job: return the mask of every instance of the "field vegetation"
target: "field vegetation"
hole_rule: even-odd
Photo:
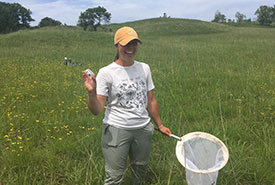
[[[155,85],[155,94],[158,101],[160,114],[164,123],[177,135],[181,136],[194,131],[208,132],[220,138],[229,149],[230,158],[226,166],[219,173],[217,185],[275,185],[275,179],[275,124],[275,29],[263,27],[237,27],[194,20],[158,18],[118,24],[112,24],[97,32],[88,32],[76,27],[47,27],[31,30],[24,30],[0,36],[0,170],[0,185],[48,185],[66,184],[91,185],[104,184],[104,162],[101,150],[101,128],[103,113],[96,117],[87,110],[87,95],[80,73],[88,67],[95,72],[112,62],[116,53],[113,44],[113,36],[116,29],[125,25],[135,27],[142,41],[136,60],[145,62],[150,65]],[[175,185],[186,184],[184,169],[178,161],[175,154],[176,141],[155,131],[149,166],[147,184],[164,185]],[[130,184],[130,170],[125,173],[124,185]],[[63,65],[64,56],[72,59],[72,64],[67,66]]]

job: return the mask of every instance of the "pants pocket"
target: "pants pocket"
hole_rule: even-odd
[[[150,121],[150,124],[149,122],[145,128],[144,126],[144,131],[149,133],[153,135],[154,130],[154,126]]]
[[[113,146],[114,147],[118,145],[118,141],[119,129],[110,125],[104,124],[103,123],[102,132],[102,143],[103,147],[105,145],[109,146]]]

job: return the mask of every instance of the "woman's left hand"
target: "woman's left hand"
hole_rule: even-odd
[[[159,127],[159,131],[164,134],[168,136],[172,135],[171,134],[171,133],[170,129],[162,125],[163,126]]]

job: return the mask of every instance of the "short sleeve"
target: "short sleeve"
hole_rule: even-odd
[[[98,73],[96,78],[97,86],[96,91],[97,89],[97,94],[100,95],[104,96],[108,96],[110,88],[110,82],[111,84],[110,79],[111,81],[110,75],[106,70],[102,69],[100,69]]]
[[[154,89],[155,88],[152,78],[151,71],[149,65],[146,65],[147,69],[146,72],[147,70],[147,91],[150,91]]]

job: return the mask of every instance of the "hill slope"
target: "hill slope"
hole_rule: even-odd
[[[168,18],[155,18],[151,19],[147,19],[138,21],[131,22],[127,22],[122,24],[113,24],[109,26],[111,28],[115,30],[122,26],[126,26],[126,25],[134,27],[139,33],[143,34],[147,34],[159,36],[170,35],[177,35],[198,34],[206,34],[222,32],[226,31],[230,28],[229,27],[225,25],[197,20],[184,19]]]
[[[166,18],[157,18],[153,19],[149,19],[119,24],[114,24],[106,25],[97,32],[84,31],[78,27],[69,27],[65,26],[57,27],[48,27],[30,30],[20,30],[20,31],[4,35],[0,35],[0,51],[1,49],[0,57],[10,58],[11,57],[17,57],[19,58],[23,56],[28,57],[44,57],[50,59],[64,58],[64,56],[71,55],[71,57],[77,58],[80,60],[87,60],[87,58],[94,56],[94,52],[103,52],[102,50],[110,49],[110,54],[113,50],[113,35],[117,29],[123,26],[131,26],[136,29],[143,41],[149,42],[155,39],[178,38],[176,37],[181,36],[207,34],[221,33],[230,30],[230,27],[224,25],[194,20]]]

